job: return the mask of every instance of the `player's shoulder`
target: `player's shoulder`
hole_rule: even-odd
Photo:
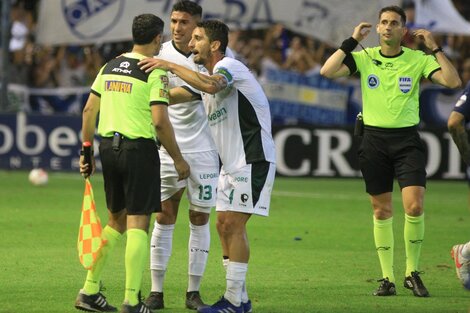
[[[248,68],[240,61],[234,58],[228,57],[224,57],[216,63],[216,66],[217,68],[222,67],[233,70],[248,70]]]

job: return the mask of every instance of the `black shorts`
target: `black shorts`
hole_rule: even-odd
[[[161,186],[160,173],[160,163],[157,145],[154,140],[146,139],[123,139],[118,150],[114,150],[112,146],[112,138],[103,138],[100,144],[99,149],[102,166],[107,206],[111,212],[116,213],[125,208],[128,215],[149,215],[154,212],[161,212],[160,199],[160,190]]]
[[[393,185],[395,176],[401,189],[408,186],[426,186],[425,153],[424,147],[419,135],[415,127],[395,129],[385,129],[366,126],[364,132],[363,139],[358,151],[359,163],[362,174],[364,178],[367,192],[372,195],[376,195],[393,191]]]

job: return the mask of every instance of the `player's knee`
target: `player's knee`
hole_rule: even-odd
[[[200,207],[192,204],[190,205],[189,214],[189,219],[192,224],[197,226],[201,226],[206,224],[209,222],[209,218],[210,208],[208,208]]]

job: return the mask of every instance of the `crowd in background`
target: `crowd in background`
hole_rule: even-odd
[[[35,88],[47,88],[89,86],[102,65],[110,59],[127,51],[133,46],[131,42],[106,43],[97,45],[75,46],[43,46],[35,43],[35,32],[37,20],[38,1],[22,0],[16,0],[11,9],[11,36],[9,44],[10,55],[9,74],[10,83],[24,85]],[[321,65],[337,48],[315,39],[311,37],[307,37],[284,28],[282,24],[275,24],[267,29],[257,30],[237,30],[231,32],[229,46],[234,52],[236,57],[247,65],[261,80],[267,68],[285,69],[308,75],[314,73],[318,73]],[[452,35],[435,35],[442,46],[445,52],[462,74],[464,67],[465,59],[470,59],[470,36]],[[453,0],[454,5],[466,20],[470,21],[470,3],[466,0]],[[424,49],[419,41],[409,33],[403,45],[416,49]],[[404,0],[403,5],[408,17],[408,22],[412,22],[414,18],[414,11],[413,2],[409,0]]]

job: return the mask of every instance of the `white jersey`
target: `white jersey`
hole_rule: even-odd
[[[169,106],[168,111],[170,120],[173,126],[177,143],[182,153],[205,152],[203,151],[217,150],[209,128],[207,118],[202,101],[197,100],[189,102],[172,105]],[[186,54],[179,50],[175,47],[173,41],[164,42],[158,56],[159,58],[184,66],[197,72],[200,68],[194,63],[192,53]],[[169,87],[188,86],[188,84],[178,77],[170,72],[168,72],[169,82]]]
[[[275,163],[275,148],[271,130],[271,118],[268,100],[261,86],[246,66],[236,59],[226,57],[215,64],[213,73],[224,76],[228,83],[227,87],[214,95],[202,93],[203,102],[208,115],[209,125],[219,153],[225,171],[229,173],[241,168],[247,164],[251,164],[255,162],[264,161]]]

